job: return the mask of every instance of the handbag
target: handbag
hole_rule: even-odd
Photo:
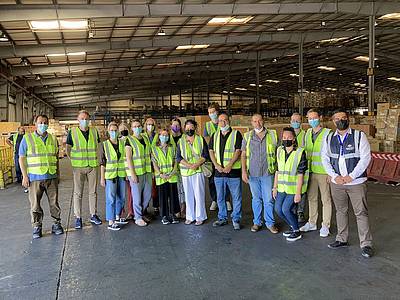
[[[212,176],[213,174],[213,167],[212,162],[205,161],[200,167],[204,176],[208,178]],[[192,145],[189,143],[188,143],[192,151],[193,155],[196,159],[200,159],[200,158],[195,152]]]

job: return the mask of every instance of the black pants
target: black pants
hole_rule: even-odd
[[[17,182],[20,183],[22,182],[22,174],[19,162],[19,155],[16,153],[15,152],[14,159],[16,174]]]
[[[173,216],[177,213],[180,212],[180,207],[178,193],[177,183],[170,183],[168,182],[161,185],[157,186],[158,191],[158,195],[160,206],[160,213],[161,217],[168,216],[166,217]]]

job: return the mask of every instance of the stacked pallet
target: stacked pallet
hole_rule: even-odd
[[[59,146],[59,157],[62,158],[66,155],[66,134],[67,134],[66,130],[65,125],[61,125],[58,120],[53,119],[49,119],[49,125],[48,132],[53,135],[56,136]]]
[[[377,111],[376,128],[377,130],[376,137],[380,142],[380,150],[384,152],[388,152],[393,153],[400,152],[400,106],[391,105],[390,103],[378,103],[377,106]]]

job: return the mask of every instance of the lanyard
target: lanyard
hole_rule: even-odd
[[[340,144],[340,150],[342,157],[344,154],[344,144],[348,136],[348,134],[347,132],[344,138],[342,143],[339,133],[337,136],[338,140]]]

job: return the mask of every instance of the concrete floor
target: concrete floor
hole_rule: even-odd
[[[244,192],[244,229],[235,233],[231,226],[212,228],[211,221],[215,219],[215,213],[209,214],[209,221],[202,227],[187,226],[183,224],[163,226],[157,220],[145,229],[130,224],[118,232],[110,232],[105,225],[94,227],[87,223],[82,231],[71,229],[62,236],[45,235],[42,239],[31,241],[31,233],[28,198],[19,186],[13,185],[0,192],[0,217],[1,221],[0,248],[0,299],[121,299],[322,299],[399,299],[400,289],[400,240],[399,235],[400,188],[371,183],[369,191],[370,218],[377,255],[369,260],[361,257],[354,218],[351,218],[351,247],[332,251],[326,247],[334,238],[321,239],[317,232],[304,235],[303,239],[294,243],[287,243],[281,235],[273,235],[265,230],[255,234],[250,232],[251,220],[251,207],[247,187]],[[72,176],[68,161],[63,160],[60,190],[60,204],[62,209],[63,225],[71,227],[73,220],[71,209]],[[44,230],[48,232],[51,225],[48,211],[47,198],[43,203],[45,214]],[[104,191],[99,187],[99,215],[104,218]],[[88,214],[87,200],[83,210]]]

